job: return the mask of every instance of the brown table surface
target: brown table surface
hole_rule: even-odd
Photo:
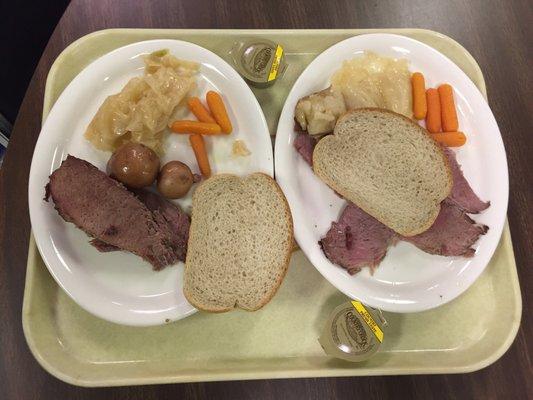
[[[530,1],[442,1],[438,0],[404,1],[254,1],[191,0],[183,1],[75,1],[69,6],[50,39],[29,86],[18,116],[1,172],[0,187],[1,212],[0,225],[0,399],[21,399],[51,398],[82,399],[93,397],[110,399],[215,398],[288,399],[359,398],[372,399],[395,398],[443,398],[520,399],[533,398],[533,376],[531,364],[533,320],[527,310],[533,305],[532,274],[533,213],[532,82],[533,8]],[[469,50],[479,63],[485,75],[491,107],[499,124],[507,152],[510,176],[510,194],[508,214],[525,310],[518,336],[508,352],[494,364],[478,372],[459,375],[274,380],[89,389],[70,386],[49,375],[37,364],[26,345],[21,326],[21,313],[30,226],[27,199],[28,174],[34,146],[40,130],[45,80],[52,62],[67,45],[84,35],[97,30],[116,27],[140,28],[426,28],[441,32],[457,40]]]

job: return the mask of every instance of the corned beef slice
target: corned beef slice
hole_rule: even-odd
[[[472,189],[464,176],[460,166],[457,161],[455,152],[451,149],[445,148],[444,151],[448,159],[449,165],[452,172],[453,182],[452,191],[448,199],[455,203],[460,208],[469,213],[478,213],[486,209],[490,206],[490,202],[482,202]]]
[[[167,224],[172,234],[173,246],[180,261],[185,261],[190,225],[190,217],[177,206],[159,195],[150,191],[141,189],[134,192],[137,196],[155,216],[157,220]]]
[[[348,202],[337,223],[334,221],[320,244],[326,256],[331,262],[335,263],[348,270],[349,274],[355,274],[364,266],[376,267],[385,256],[388,246],[397,239],[406,241],[411,243],[427,253],[445,256],[459,256],[470,257],[474,255],[475,251],[471,246],[477,241],[479,237],[489,231],[487,226],[475,223],[466,213],[479,213],[490,206],[490,202],[482,202],[471,188],[463,173],[453,150],[445,148],[444,151],[447,156],[453,179],[452,191],[449,197],[441,203],[441,210],[433,225],[426,231],[421,234],[411,237],[400,237],[378,221],[353,204]],[[296,132],[296,137],[293,144],[296,150],[308,164],[312,166],[312,156],[317,140],[306,133]]]
[[[167,265],[175,263],[186,250],[177,246],[178,241],[174,232],[166,221],[152,213],[133,193],[88,162],[69,155],[59,168],[52,173],[45,192],[53,199],[57,211],[66,222],[71,222],[97,240],[92,244],[104,251],[111,251],[113,246],[134,253],[152,264],[157,271]]]
[[[437,218],[431,227],[426,231],[418,235],[410,237],[401,237],[401,240],[409,242],[427,253],[445,256],[458,256],[471,257],[475,254],[475,250],[471,246],[478,240],[479,236],[485,234],[488,230],[487,226],[475,223],[468,215],[455,204],[446,199],[441,205],[441,210]]]
[[[323,250],[327,258],[331,261],[345,268],[352,275],[360,271],[363,266],[376,267],[385,256],[388,246],[393,242],[395,235],[393,231],[359,208],[352,203],[348,203],[341,215],[338,222],[333,222],[331,227],[324,238],[320,242]]]
[[[297,133],[297,135],[293,143],[293,144],[297,151],[303,158],[308,164],[312,166],[312,157],[314,148],[317,142],[318,141],[307,133]]]

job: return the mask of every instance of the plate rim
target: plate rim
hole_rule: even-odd
[[[503,161],[505,186],[503,206],[504,212],[495,217],[496,223],[490,227],[496,234],[493,246],[487,252],[487,260],[479,271],[471,275],[466,284],[451,293],[442,302],[428,301],[403,304],[397,302],[375,301],[361,298],[353,295],[353,289],[339,287],[333,280],[328,277],[328,271],[329,267],[342,268],[327,260],[323,263],[319,260],[315,260],[309,253],[309,248],[305,245],[300,247],[311,263],[328,282],[349,297],[358,299],[373,307],[379,308],[387,312],[406,313],[421,312],[439,307],[455,299],[467,290],[481,275],[489,263],[496,250],[504,228],[507,212],[509,192],[508,163],[503,139],[496,120],[487,100],[479,89],[471,80],[464,71],[445,55],[427,44],[412,38],[393,33],[368,33],[352,36],[332,45],[315,57],[299,75],[289,93],[283,106],[278,123],[274,153],[274,162],[276,178],[284,192],[292,209],[291,200],[293,196],[285,194],[285,187],[291,187],[285,179],[290,173],[287,168],[282,168],[281,149],[292,144],[291,137],[295,131],[290,131],[283,137],[281,120],[288,111],[291,115],[293,110],[288,110],[288,103],[292,96],[294,90],[300,82],[303,76],[319,61],[337,48],[352,42],[371,37],[383,39],[398,40],[411,43],[437,55],[442,58],[454,68],[465,81],[467,86],[474,91],[487,106],[489,113],[488,117],[492,120],[498,132],[496,145],[500,148]],[[295,238],[301,235],[300,224],[295,223]],[[315,263],[320,264],[325,264],[319,267]],[[365,50],[372,51],[372,47]],[[298,214],[293,211],[293,216]]]
[[[64,96],[69,94],[69,90],[83,80],[90,69],[103,60],[108,59],[127,49],[139,47],[139,54],[148,53],[148,50],[142,50],[143,46],[152,45],[157,43],[164,47],[167,43],[196,49],[223,66],[225,71],[236,81],[235,85],[238,85],[250,95],[249,99],[257,111],[258,125],[262,126],[265,134],[270,138],[270,134],[264,113],[257,99],[251,89],[233,67],[223,58],[212,51],[195,43],[184,40],[165,38],[159,38],[130,43],[116,48],[96,58],[80,70],[64,88],[48,111],[46,117],[43,121],[32,155],[28,184],[28,205],[33,237],[38,251],[45,265],[59,287],[78,305],[86,311],[104,320],[121,325],[138,327],[159,326],[185,318],[197,312],[196,308],[189,304],[188,310],[177,316],[166,310],[151,314],[140,314],[149,318],[139,318],[139,313],[132,312],[126,313],[109,312],[98,307],[93,307],[90,301],[80,300],[80,296],[69,289],[51,266],[50,261],[54,256],[43,249],[44,243],[40,242],[37,231],[34,227],[34,222],[39,212],[38,208],[42,200],[42,196],[32,196],[32,186],[38,184],[35,170],[39,149],[45,139],[41,134],[47,126],[57,104]],[[262,171],[272,176],[274,175],[274,157],[273,150],[271,145],[265,150],[270,161],[267,171]],[[46,84],[54,66],[54,62],[47,78]],[[184,268],[184,263],[180,262],[180,266]],[[57,58],[62,56],[62,52]],[[202,65],[202,61],[197,61]]]

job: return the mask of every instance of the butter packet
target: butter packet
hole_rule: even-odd
[[[234,66],[241,76],[250,84],[257,87],[267,87],[273,85],[283,74],[287,66],[285,59],[284,49],[282,45],[265,39],[257,38],[235,42],[230,52]]]
[[[352,362],[359,362],[367,360],[375,354],[379,349],[384,339],[384,329],[387,323],[382,314],[381,311],[364,305],[358,301],[351,301],[340,305],[334,309],[329,318],[321,336],[318,340],[327,355]]]

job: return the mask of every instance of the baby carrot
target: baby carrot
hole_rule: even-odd
[[[425,80],[423,74],[419,72],[414,72],[411,77],[412,88],[413,108],[413,112],[415,119],[420,120],[425,119],[427,112],[427,105],[425,89]]]
[[[189,109],[196,117],[199,121],[209,123],[216,123],[215,119],[211,115],[207,109],[202,103],[198,97],[190,97],[188,100],[188,105]]]
[[[179,120],[173,122],[171,126],[171,130],[176,133],[188,133],[210,135],[216,135],[221,133],[221,128],[218,124],[212,123],[203,122],[186,120]]]
[[[191,134],[189,138],[190,143],[195,155],[199,168],[203,176],[206,178],[210,177],[211,174],[211,170],[207,153],[205,146],[204,138],[199,134]]]
[[[444,131],[457,131],[458,127],[458,121],[453,95],[453,91],[452,87],[448,84],[442,84],[438,89],[441,107],[441,113],[442,127]]]
[[[466,137],[463,132],[456,131],[450,132],[432,133],[431,135],[434,140],[440,143],[445,146],[450,147],[460,147],[466,143]]]
[[[231,133],[232,129],[232,125],[227,113],[226,109],[221,96],[217,92],[209,91],[206,95],[206,100],[208,104],[210,110],[213,116],[216,121],[220,126],[223,132],[227,134]]]
[[[441,109],[439,95],[437,89],[430,88],[426,92],[427,109],[426,122],[426,127],[429,132],[433,133],[437,133],[441,131]]]

